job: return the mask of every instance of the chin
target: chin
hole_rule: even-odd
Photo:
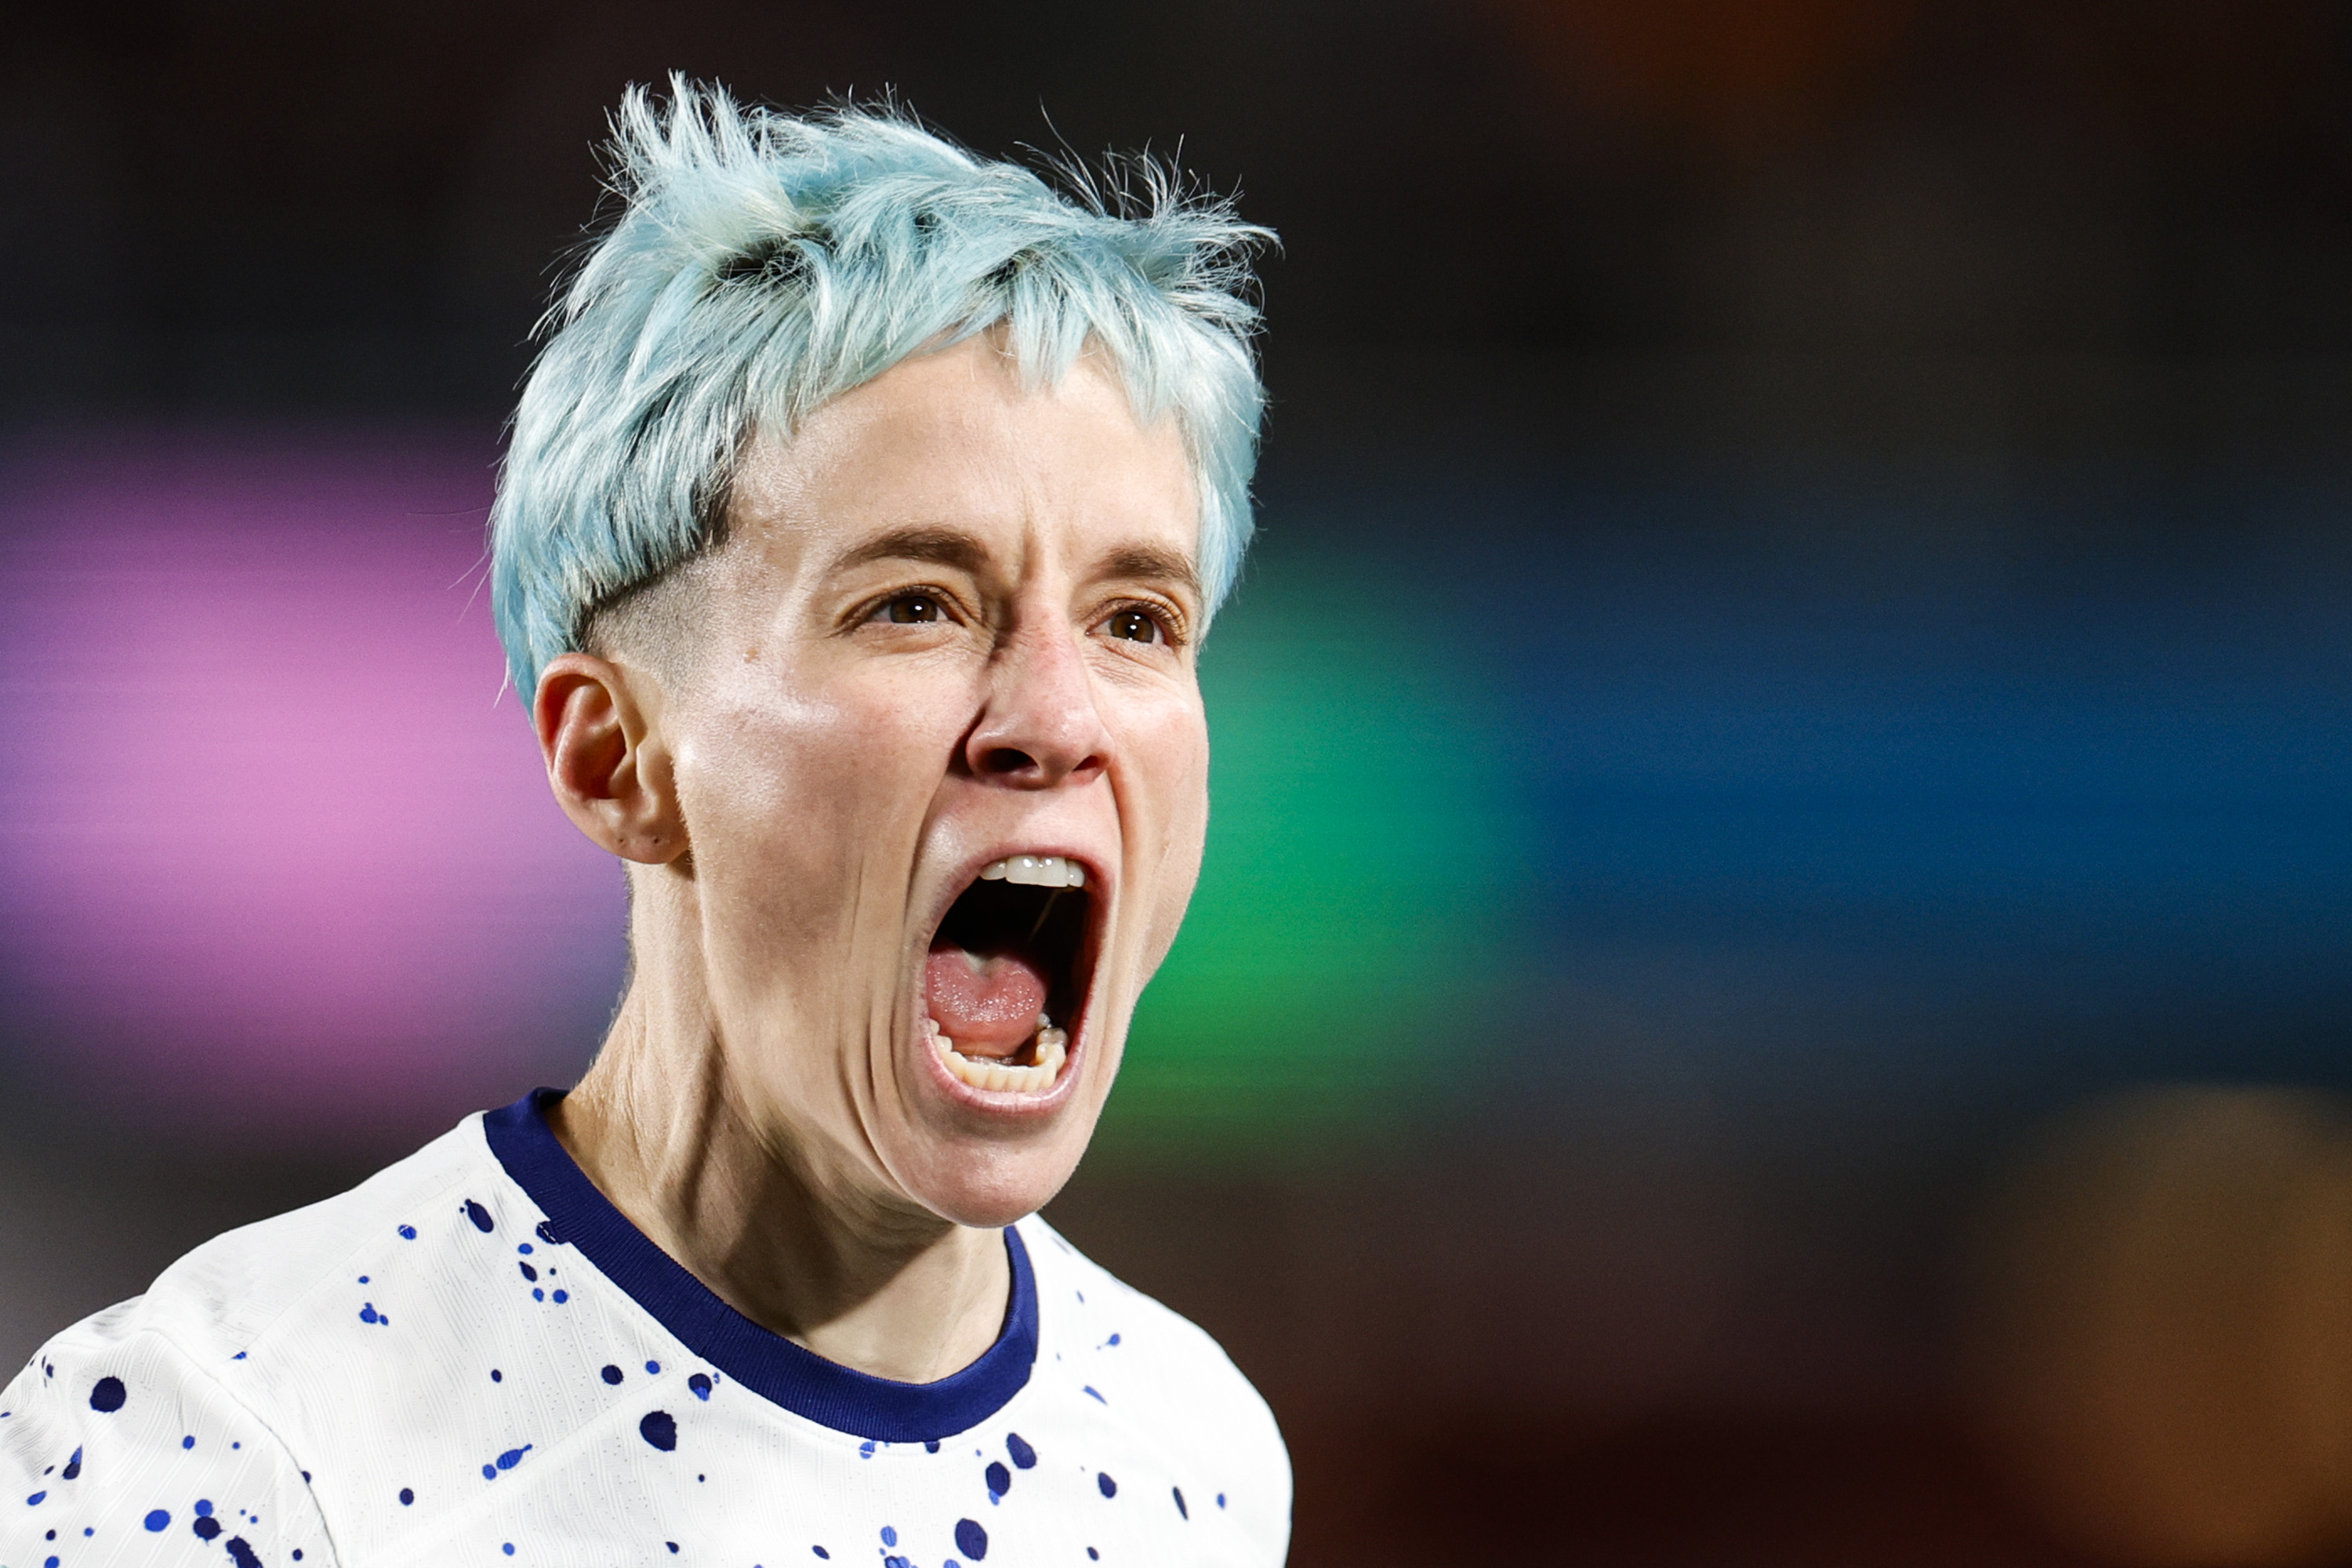
[[[1076,1167],[1092,1130],[1093,1117],[1087,1117],[1084,1126],[1055,1130],[1055,1135],[1014,1146],[970,1139],[914,1137],[919,1144],[897,1162],[898,1181],[912,1199],[944,1220],[976,1228],[1001,1228],[1038,1211],[1060,1191]]]

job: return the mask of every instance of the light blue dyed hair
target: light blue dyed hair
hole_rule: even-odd
[[[1271,233],[1239,222],[1227,202],[1187,193],[1173,170],[1139,159],[1117,167],[1108,182],[1076,173],[1064,195],[1024,168],[975,159],[893,110],[844,109],[804,119],[737,106],[723,89],[673,78],[667,107],[632,87],[614,118],[611,157],[619,218],[591,248],[540,328],[545,341],[521,395],[491,517],[493,607],[514,682],[527,701],[547,660],[581,644],[597,608],[660,575],[714,541],[738,453],[758,428],[788,437],[810,413],[908,358],[1003,325],[1010,350],[1034,385],[1056,382],[1090,344],[1116,363],[1140,421],[1173,412],[1187,447],[1200,500],[1200,569],[1212,609],[1233,586],[1252,528],[1249,489],[1264,395],[1254,362],[1251,256]]]

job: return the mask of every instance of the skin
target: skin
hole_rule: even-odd
[[[755,438],[736,469],[723,543],[639,597],[587,651],[554,658],[540,679],[533,711],[554,795],[583,833],[630,864],[634,977],[598,1060],[551,1116],[557,1137],[631,1222],[739,1311],[832,1361],[900,1382],[935,1381],[978,1359],[1000,1331],[1011,1283],[999,1228],[1043,1205],[1075,1170],[1113,1081],[1136,998],[1171,943],[1198,872],[1206,820],[1207,732],[1196,674],[1198,506],[1174,423],[1139,424],[1114,374],[1089,355],[1055,386],[1025,387],[999,339],[986,336],[905,362],[810,416],[789,442]],[[1015,853],[1065,853],[1087,868],[1097,953],[1067,1068],[1044,1095],[983,1096],[950,1079],[924,1037],[923,963],[940,918],[986,862]]]

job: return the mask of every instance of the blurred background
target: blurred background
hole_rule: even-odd
[[[554,268],[598,209],[597,137],[624,85],[683,69],[784,106],[887,89],[976,149],[1171,152],[1284,237],[1266,266],[1268,419],[1258,553],[1204,655],[1218,748],[1210,861],[1188,931],[1150,995],[1101,1138],[1051,1217],[1100,1258],[1215,1331],[1276,1405],[1297,1463],[1297,1564],[2352,1563],[2352,7],[2307,0],[1211,0],[1187,6],[668,0],[665,4],[124,2],[16,15],[0,63],[0,1365],[211,1233],[335,1191],[470,1111],[584,1067],[623,963],[621,880],[550,805],[481,601],[481,531],[501,428]]]

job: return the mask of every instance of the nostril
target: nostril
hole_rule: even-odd
[[[995,748],[985,752],[982,763],[988,773],[1002,774],[1014,773],[1037,767],[1036,760],[1026,752],[1012,748]]]

